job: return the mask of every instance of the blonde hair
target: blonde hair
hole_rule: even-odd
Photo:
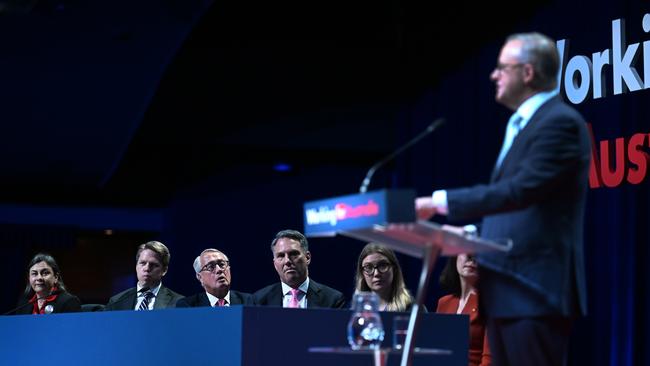
[[[375,243],[368,243],[362,250],[358,259],[355,281],[355,291],[371,291],[365,280],[362,267],[363,261],[368,255],[376,253],[382,255],[387,258],[393,269],[393,280],[390,287],[390,300],[384,310],[391,311],[406,311],[414,301],[412,296],[406,287],[403,275],[399,263],[395,254],[392,250],[382,245]]]

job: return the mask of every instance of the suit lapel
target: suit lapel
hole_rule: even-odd
[[[310,278],[308,290],[306,295],[307,301],[307,308],[312,308],[317,307],[321,304],[320,295],[320,286],[312,280]]]
[[[490,182],[493,182],[501,178],[503,172],[508,163],[512,160],[515,155],[521,144],[525,144],[534,126],[540,117],[540,113],[549,102],[544,103],[534,114],[523,129],[519,131],[519,132],[515,137],[508,152],[503,159],[503,160],[499,168],[495,166],[491,175]]]
[[[161,286],[161,287],[156,298],[154,305],[154,309],[159,309],[167,307],[170,301],[170,297],[171,297],[169,293],[165,287]]]
[[[128,297],[128,301],[124,299],[123,304],[117,309],[126,310],[133,310],[135,309],[135,305],[137,301],[137,289],[135,288],[127,294],[126,297]],[[117,300],[120,301],[122,300]]]
[[[271,305],[276,305],[282,307],[283,307],[283,302],[284,294],[283,292],[281,283],[277,283],[274,288],[271,292],[269,298],[268,304]]]
[[[210,307],[212,306],[206,293],[204,292],[203,292],[199,295],[197,307],[198,306],[206,307]]]
[[[242,300],[241,299],[236,292],[232,291],[230,291],[230,305],[233,305],[242,304]]]

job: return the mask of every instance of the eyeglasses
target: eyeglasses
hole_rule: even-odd
[[[229,267],[229,261],[225,260],[217,260],[215,261],[211,261],[201,268],[200,272],[206,271],[209,272],[214,272],[218,266],[221,270],[224,270]]]
[[[362,268],[363,272],[367,275],[372,275],[376,269],[380,272],[378,273],[383,273],[387,272],[390,267],[392,266],[389,262],[383,261],[373,265],[369,263],[362,266]]]
[[[526,64],[524,63],[518,63],[506,64],[498,63],[495,67],[494,71],[499,72],[497,73],[502,73],[509,69],[513,69],[517,67],[520,67]]]

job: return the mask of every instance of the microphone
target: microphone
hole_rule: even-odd
[[[54,309],[53,305],[49,304],[45,306],[44,311],[45,314],[49,314],[53,313]]]
[[[32,303],[26,302],[28,303],[22,304],[19,306],[4,313],[3,315],[9,315],[13,314],[22,309],[28,306],[33,307],[33,303]]]
[[[383,159],[372,166],[368,171],[360,187],[359,192],[362,193],[366,193],[368,187],[373,176],[375,171],[415,144],[438,128],[441,125],[445,122],[445,118],[438,118],[431,123],[426,129],[412,139],[395,151]]]

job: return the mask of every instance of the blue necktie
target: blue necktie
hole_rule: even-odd
[[[516,136],[519,132],[521,128],[521,122],[523,119],[519,114],[515,113],[510,118],[507,126],[506,133],[500,153],[496,165],[496,169],[499,169],[501,164],[503,160],[507,154]]]

